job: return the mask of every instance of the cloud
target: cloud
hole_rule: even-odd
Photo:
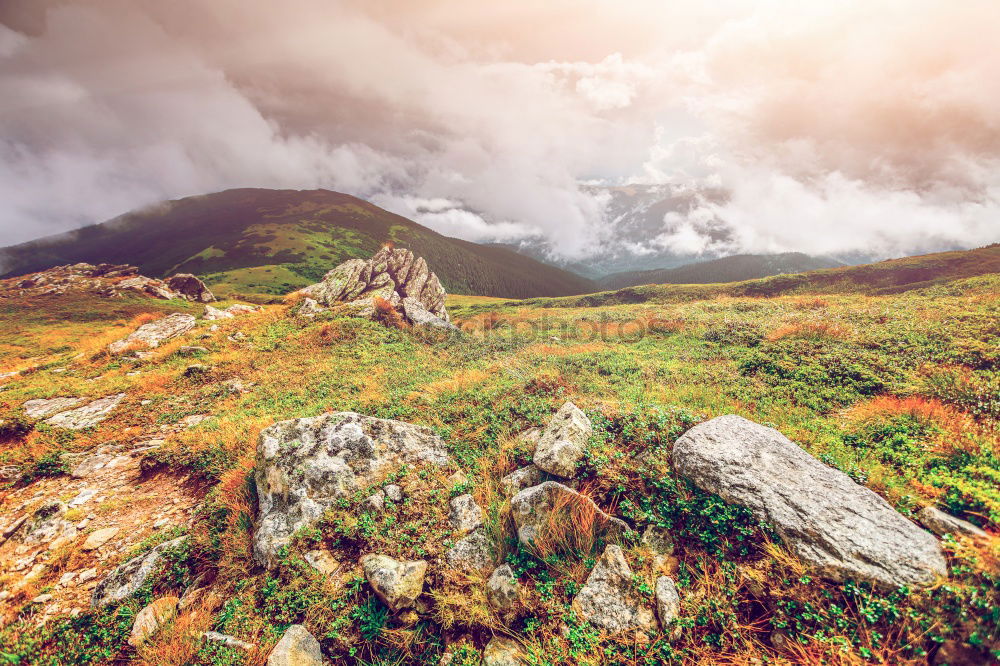
[[[610,2],[603,0],[514,1],[489,5],[448,0],[389,2],[288,0],[280,7],[262,0],[72,0],[48,7],[44,28],[27,36],[0,26],[0,243],[11,243],[95,222],[154,201],[239,186],[335,189],[359,195],[449,235],[477,241],[543,239],[559,257],[583,259],[613,252],[687,254],[783,250],[891,253],[987,243],[999,236],[1000,54],[992,36],[1000,33],[1000,20],[990,0],[969,0],[956,6],[943,0],[850,0],[842,3],[735,0],[714,3]],[[696,204],[654,216],[641,238],[626,238],[610,223],[609,196],[582,183],[663,183],[695,193]]]

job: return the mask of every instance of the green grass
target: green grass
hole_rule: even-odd
[[[653,297],[629,304],[604,295],[574,299],[517,301],[468,296],[449,297],[450,313],[466,334],[451,337],[325,314],[309,321],[293,318],[289,305],[269,305],[260,313],[220,323],[198,361],[213,368],[203,376],[184,376],[191,359],[176,354],[179,339],[136,366],[95,353],[74,361],[75,349],[143,308],[162,312],[163,303],[67,301],[44,311],[6,302],[2,311],[8,358],[22,358],[37,338],[40,369],[3,388],[1,419],[14,418],[23,399],[61,394],[127,392],[128,407],[92,431],[70,439],[40,427],[9,437],[0,450],[0,461],[58,474],[53,452],[88,448],[136,425],[175,422],[189,413],[210,413],[211,419],[192,431],[171,436],[158,454],[164,464],[214,484],[193,529],[189,562],[211,575],[225,602],[212,615],[213,628],[267,646],[292,622],[303,622],[321,641],[327,657],[338,663],[438,663],[444,636],[470,635],[471,643],[459,651],[473,661],[492,632],[519,637],[535,664],[775,662],[774,631],[789,639],[783,658],[809,663],[919,663],[941,643],[959,640],[986,651],[1000,649],[998,544],[947,543],[952,578],[930,591],[878,591],[856,582],[833,584],[811,577],[749,513],[696,490],[673,475],[668,459],[673,440],[695,423],[730,412],[776,427],[817,457],[879,493],[906,516],[931,502],[994,532],[1000,524],[1000,460],[997,455],[1000,342],[1000,277],[988,274],[894,292],[875,277],[868,288],[798,288],[768,296],[747,295],[761,284],[652,288]],[[248,557],[253,499],[248,482],[258,430],[276,421],[329,411],[348,410],[427,425],[444,437],[456,466],[465,473],[503,557],[516,568],[527,594],[516,613],[500,616],[486,608],[481,582],[450,577],[434,565],[434,607],[420,618],[387,614],[360,577],[357,555],[375,550],[406,559],[438,556],[450,541],[446,505],[454,490],[444,479],[400,469],[398,483],[414,485],[404,504],[378,516],[363,512],[361,492],[300,536],[276,571],[264,573]],[[570,602],[591,569],[596,553],[564,553],[541,561],[517,546],[498,478],[529,461],[532,452],[515,435],[541,424],[568,398],[586,410],[596,427],[584,463],[583,485],[602,506],[628,518],[641,517],[670,529],[677,547],[669,566],[682,592],[678,639],[656,632],[638,641],[601,636],[575,617]],[[25,619],[0,630],[0,643],[58,662],[59,636],[27,631]],[[340,584],[325,583],[302,561],[301,553],[320,544],[330,549],[345,568]],[[658,575],[650,554],[635,543],[625,544],[640,592]],[[127,656],[120,632],[108,629],[99,640],[112,659]],[[195,663],[243,663],[231,651],[203,648]],[[251,388],[235,394],[224,385],[235,378]],[[182,570],[159,589],[174,589],[187,574]],[[97,625],[115,627],[114,611]],[[51,373],[57,361],[69,371]]]

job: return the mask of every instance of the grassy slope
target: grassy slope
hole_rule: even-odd
[[[851,268],[820,279],[832,292],[770,296],[733,295],[747,286],[691,292],[660,291],[644,303],[528,302],[458,296],[449,301],[453,317],[469,334],[443,339],[350,319],[295,320],[283,304],[239,320],[222,321],[198,361],[213,367],[208,375],[187,378],[182,371],[192,360],[175,353],[190,338],[169,343],[137,367],[93,352],[128,329],[123,321],[142,310],[161,312],[175,307],[156,301],[54,303],[42,308],[8,302],[0,313],[7,363],[30,354],[41,369],[4,388],[0,418],[12,418],[24,399],[79,393],[94,395],[126,390],[128,406],[92,433],[69,436],[41,429],[1,446],[0,463],[30,464],[43,455],[92,447],[139,423],[172,423],[190,413],[211,413],[213,418],[167,442],[160,459],[218,484],[193,532],[195,546],[186,559],[120,610],[82,616],[83,621],[37,629],[27,614],[0,631],[5,651],[55,663],[82,663],[96,654],[125,657],[129,615],[153,595],[180,591],[197,571],[208,571],[226,604],[214,610],[213,628],[268,647],[291,622],[304,622],[336,663],[437,663],[442,637],[473,636],[456,663],[478,664],[477,651],[493,632],[519,637],[538,663],[747,663],[755,659],[839,663],[917,663],[940,642],[966,640],[998,650],[998,544],[949,543],[953,584],[920,594],[872,594],[863,586],[816,581],[744,513],[676,482],[666,461],[673,440],[694,422],[732,412],[773,425],[817,456],[880,493],[906,515],[931,502],[995,530],[1000,523],[997,423],[1000,418],[1000,275],[988,275],[892,294],[878,268],[862,271],[883,294],[860,294],[844,288]],[[680,637],[605,638],[578,622],[568,606],[598,552],[558,553],[543,561],[517,547],[497,480],[530,459],[529,447],[513,435],[544,422],[568,398],[588,411],[597,429],[585,462],[583,487],[606,508],[670,525],[678,548],[666,566],[681,588]],[[251,496],[244,480],[253,463],[256,433],[275,420],[314,415],[327,410],[351,410],[428,425],[441,434],[471,483],[456,487],[403,470],[399,482],[416,488],[413,502],[379,516],[360,511],[361,492],[305,539],[274,574],[254,569],[249,554]],[[515,617],[496,616],[485,605],[482,580],[457,579],[434,567],[434,607],[427,621],[388,616],[360,578],[355,554],[374,550],[407,559],[438,555],[448,538],[447,499],[467,490],[487,509],[487,531],[517,570],[526,595]],[[188,654],[189,663],[246,663],[238,650],[209,649],[167,634],[153,641],[146,654]],[[324,582],[294,554],[319,542],[343,559],[343,582]],[[642,587],[657,575],[649,552],[632,543],[625,551]],[[249,393],[232,395],[218,389],[223,379],[254,383]],[[955,271],[971,270],[956,256],[935,257]],[[778,650],[770,633],[778,629],[793,639]],[[248,336],[243,343],[228,339],[237,330]],[[920,261],[912,275],[924,281]],[[636,456],[656,451],[645,463]]]
[[[158,277],[179,271],[199,274],[221,293],[284,293],[317,281],[327,270],[349,258],[370,256],[388,241],[424,257],[450,292],[515,297],[576,294],[594,290],[590,281],[498,246],[485,246],[447,237],[357,198],[324,190],[313,191],[238,189],[174,201],[70,233],[0,250],[8,276],[79,261],[137,264],[145,274]]]
[[[618,289],[631,286],[651,284],[700,284],[741,281],[781,274],[797,273],[840,266],[839,262],[798,253],[785,253],[770,255],[738,255],[690,264],[674,268],[624,272],[612,274],[600,279],[598,283],[603,289]]]
[[[534,304],[561,307],[614,305],[628,303],[662,303],[727,296],[771,297],[783,295],[822,293],[892,294],[942,284],[958,279],[1000,272],[1000,243],[972,250],[936,253],[891,260],[865,265],[836,268],[729,283],[709,284],[678,284],[646,285],[574,297],[535,300]]]

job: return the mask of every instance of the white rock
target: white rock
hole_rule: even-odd
[[[578,464],[582,461],[587,443],[592,432],[592,425],[584,413],[571,402],[566,402],[553,417],[541,435],[533,460],[534,464],[543,471],[568,479],[575,477]]]

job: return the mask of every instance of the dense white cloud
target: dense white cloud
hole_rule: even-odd
[[[1000,45],[1000,19],[992,0],[853,0],[839,3],[736,0],[715,3],[585,0],[473,4],[458,0],[356,1],[287,0],[279,5],[258,0],[75,0],[51,5],[43,31],[28,37],[0,26],[0,243],[15,242],[100,220],[153,201],[237,186],[328,188],[355,193],[445,233],[477,241],[543,238],[569,259],[601,254],[610,245],[638,254],[790,250],[887,254],[990,242],[1000,237]],[[585,181],[663,183],[729,193],[654,219],[646,238],[620,239],[606,218],[608,197],[580,184]],[[707,231],[727,227],[725,239]]]

